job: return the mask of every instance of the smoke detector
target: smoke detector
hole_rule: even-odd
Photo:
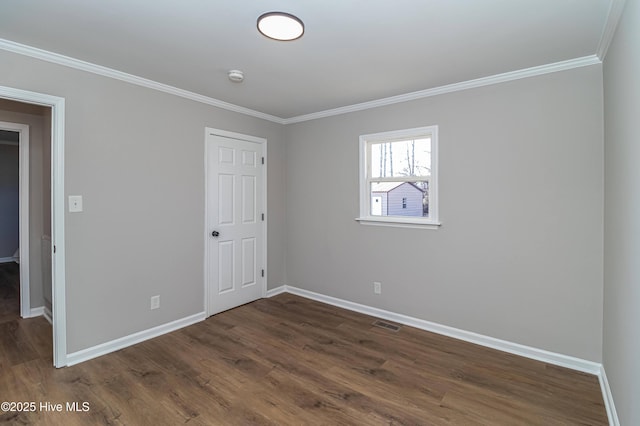
[[[230,70],[228,73],[228,78],[233,82],[239,83],[243,81],[244,80],[244,76],[243,71],[239,70]]]

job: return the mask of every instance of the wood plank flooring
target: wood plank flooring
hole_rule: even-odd
[[[12,424],[81,425],[101,424],[116,425],[313,425],[604,425],[608,422],[596,377],[403,326],[398,333],[372,326],[374,318],[283,293],[217,315],[201,323],[72,367],[55,370],[51,365],[51,329],[43,318],[6,322],[0,331],[0,400],[64,403],[70,401],[89,402],[88,412],[64,412],[0,413],[0,422]]]
[[[19,272],[19,265],[13,262],[8,263],[0,263],[0,324],[5,322],[14,320],[20,317],[20,291],[19,287],[20,283]]]

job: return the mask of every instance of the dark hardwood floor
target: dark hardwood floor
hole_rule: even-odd
[[[607,420],[598,382],[596,377],[403,326],[398,333],[371,325],[374,318],[286,294],[233,309],[181,330],[72,367],[55,370],[51,365],[51,328],[44,319],[17,320],[0,325],[0,400],[61,403],[88,402],[88,412],[0,412],[0,423],[63,425],[173,425],[185,423],[200,425],[370,425],[394,424],[417,425],[605,425]]]
[[[13,262],[8,263],[0,263],[0,324],[9,321],[17,320],[20,316],[20,300],[19,287],[20,283],[19,272],[19,265]]]

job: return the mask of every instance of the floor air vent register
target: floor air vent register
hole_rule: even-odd
[[[394,324],[392,324],[381,320],[377,320],[373,322],[374,326],[389,330],[394,332],[398,332],[401,328],[402,327]]]

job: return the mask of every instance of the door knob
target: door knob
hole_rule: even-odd
[[[211,235],[214,237],[218,237],[220,235],[219,232],[214,230]]]

